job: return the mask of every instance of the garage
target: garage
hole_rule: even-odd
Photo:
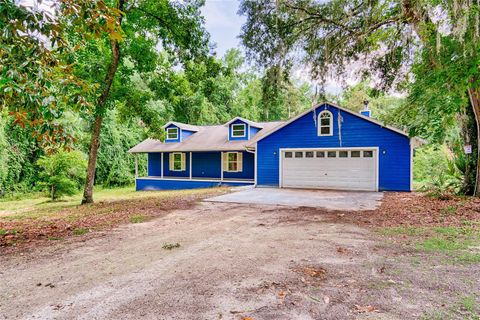
[[[346,190],[378,191],[377,175],[377,168],[378,148],[371,148],[347,148],[329,149],[325,148],[317,149],[281,149],[281,164],[280,187],[297,188],[331,189]]]

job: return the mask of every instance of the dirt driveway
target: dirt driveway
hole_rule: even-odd
[[[406,253],[385,248],[371,232],[351,224],[336,222],[328,212],[310,208],[295,208],[207,202],[186,210],[178,210],[144,223],[124,225],[111,231],[87,235],[30,252],[3,257],[0,262],[0,318],[9,319],[276,319],[412,319],[420,317],[424,310],[434,308],[441,294],[444,270],[429,271],[418,279],[433,277],[433,289],[411,280],[410,263],[397,260]],[[465,290],[460,284],[448,284],[459,290]],[[399,268],[408,273],[405,277]]]

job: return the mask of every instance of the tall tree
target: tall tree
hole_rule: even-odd
[[[294,60],[308,66],[313,77],[324,80],[330,74],[344,75],[345,68],[355,62],[360,72],[380,78],[379,88],[388,89],[405,79],[415,58],[422,58],[421,52],[429,55],[429,60],[433,65],[438,64],[438,55],[443,52],[442,43],[446,40],[457,43],[450,55],[451,64],[467,72],[455,72],[449,79],[452,86],[443,88],[467,97],[472,107],[477,129],[480,121],[480,86],[478,62],[480,27],[478,2],[465,0],[446,1],[426,0],[421,1],[405,0],[371,1],[351,0],[334,0],[327,2],[311,0],[280,0],[275,2],[267,0],[243,0],[239,11],[247,16],[247,21],[242,30],[242,38],[250,56],[263,65],[284,64]],[[462,56],[473,62],[473,67],[466,68]],[[480,193],[480,179],[477,173],[476,183],[476,191]],[[425,107],[432,115],[437,107],[430,108]],[[477,155],[477,172],[479,168]]]
[[[160,46],[167,51],[180,62],[208,54],[208,35],[203,26],[203,19],[200,14],[201,1],[176,2],[164,0],[144,0],[140,1],[124,0],[119,0],[106,3],[106,5],[115,8],[120,14],[114,19],[107,22],[117,26],[122,31],[121,36],[106,34],[103,40],[109,42],[110,52],[99,51],[109,55],[108,67],[104,68],[105,72],[93,111],[94,120],[92,124],[87,175],[82,203],[93,203],[93,189],[97,157],[100,144],[100,135],[103,121],[107,108],[116,106],[111,90],[115,91],[115,79],[121,69],[124,73],[119,86],[124,87],[131,79],[131,73],[127,70],[150,71],[155,69],[155,62],[157,58],[156,47]],[[95,75],[87,74],[91,78],[95,78]],[[96,45],[102,46],[102,42]]]
[[[29,7],[18,5],[12,0],[0,0],[0,64],[0,109],[7,109],[15,119],[15,123],[23,127],[29,126],[33,128],[33,132],[40,142],[47,146],[51,145],[66,144],[70,141],[69,137],[57,122],[65,110],[77,110],[90,107],[85,98],[91,91],[89,84],[74,76],[72,65],[67,62],[66,56],[74,50],[65,39],[66,28],[68,24],[76,25],[81,24],[85,26],[85,36],[93,36],[101,32],[114,32],[114,26],[103,23],[112,17],[115,13],[101,7],[97,7],[96,3],[89,0],[63,0],[53,3],[49,10],[41,10],[34,7]],[[96,22],[83,18],[94,14],[98,17]]]

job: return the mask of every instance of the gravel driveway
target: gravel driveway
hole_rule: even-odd
[[[416,318],[426,306],[424,301],[419,301],[416,287],[403,288],[403,298],[389,285],[369,286],[388,282],[390,265],[397,265],[382,258],[385,252],[369,231],[349,224],[335,222],[331,217],[342,213],[331,213],[312,208],[296,208],[205,202],[187,210],[178,210],[144,223],[124,225],[111,231],[82,236],[47,247],[41,247],[29,252],[2,257],[0,264],[0,318],[7,319],[247,319],[352,319],[356,318],[383,319]],[[407,292],[412,291],[410,301]]]

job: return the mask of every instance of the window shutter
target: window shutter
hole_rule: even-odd
[[[228,156],[227,158],[228,153],[224,152],[222,152],[223,169],[223,171],[228,171]]]
[[[238,172],[242,172],[243,170],[243,154],[244,153],[241,152],[237,153],[237,170]]]
[[[181,153],[181,170],[184,171],[186,170],[186,155],[185,153]]]
[[[169,170],[172,171],[174,170],[174,158],[173,153],[169,153]]]

